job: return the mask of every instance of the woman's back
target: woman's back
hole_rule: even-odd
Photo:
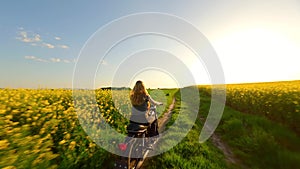
[[[148,96],[145,96],[144,101],[144,102],[139,105],[132,105],[130,121],[137,123],[146,124],[148,123],[146,116],[146,115],[148,108],[149,101]]]

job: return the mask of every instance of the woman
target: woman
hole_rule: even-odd
[[[163,103],[153,100],[146,90],[145,86],[142,81],[137,81],[133,89],[130,93],[130,98],[132,106],[132,113],[130,119],[130,123],[128,127],[128,130],[137,130],[137,126],[141,125],[140,124],[148,126],[150,122],[151,123],[155,123],[158,124],[154,121],[150,121],[146,118],[146,114],[150,106],[150,104],[155,105],[162,105]],[[152,132],[156,132],[158,131],[153,131],[153,129],[150,129],[150,136],[156,134]],[[157,127],[158,126],[152,125],[153,126]]]

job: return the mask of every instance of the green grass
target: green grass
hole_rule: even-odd
[[[168,151],[151,159],[147,167],[151,169],[158,168],[232,168],[277,169],[285,168],[286,169],[300,168],[300,139],[298,135],[289,128],[262,115],[249,114],[238,111],[226,106],[224,110],[223,116],[218,127],[215,132],[221,137],[222,141],[228,145],[235,155],[239,162],[238,164],[229,164],[225,162],[225,158],[222,152],[213,145],[209,140],[202,144],[198,142],[199,138],[199,134],[203,126],[203,122],[197,119],[193,127],[180,143]],[[171,119],[167,125],[167,129],[178,131],[177,135],[173,132],[162,146],[165,144],[172,143],[180,134],[180,129],[172,128],[173,123],[177,120],[179,116],[178,112],[187,105],[183,102],[180,106],[180,92],[175,95],[177,101]],[[201,92],[201,103],[198,117],[206,118],[208,111],[209,113],[210,101],[210,97]],[[188,123],[189,120],[181,119],[182,122]]]
[[[195,168],[195,169],[216,168],[229,168],[225,161],[222,153],[209,142],[206,142],[202,144],[199,143],[199,137],[200,131],[203,125],[198,117],[195,123],[192,128],[179,144],[174,147],[168,151],[151,159],[148,163],[147,168],[153,169],[160,168],[186,168],[190,169]],[[163,150],[163,146],[177,141],[176,139],[181,136],[182,128],[177,128],[172,126],[175,121],[178,120],[182,123],[181,126],[187,125],[191,121],[187,118],[189,117],[178,119],[179,111],[182,109],[186,109],[185,113],[188,113],[188,103],[180,103],[180,94],[178,91],[175,96],[176,96],[176,104],[171,118],[167,126],[167,130],[172,130],[170,135],[159,144],[159,145]]]
[[[260,83],[226,84],[226,105],[231,107],[236,110],[240,111],[244,113],[253,114],[261,116],[264,116],[270,120],[281,124],[289,128],[300,136],[300,124],[299,126],[300,118],[300,80],[296,80],[294,81],[268,82]],[[202,85],[198,88],[204,92],[210,94],[213,86],[209,85]],[[215,92],[224,91],[216,88]]]
[[[154,100],[161,102],[165,103],[164,104],[163,106],[157,106],[157,108],[158,116],[162,116],[168,109],[172,102],[174,94],[180,89],[151,89],[150,88],[149,93]]]
[[[299,168],[300,166],[300,138],[291,129],[273,121],[264,116],[243,113],[226,106],[223,115],[222,119],[216,131],[231,148],[236,155],[244,164],[250,168],[266,168],[273,169]],[[211,99],[203,94],[201,96],[201,103],[205,105],[205,109],[207,109]]]

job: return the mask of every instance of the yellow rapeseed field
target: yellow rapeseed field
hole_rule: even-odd
[[[289,127],[300,135],[300,81],[283,81],[281,82],[255,83],[236,84],[232,84],[226,85],[226,105],[228,105],[239,111],[253,114],[262,115],[272,120],[283,124]],[[204,91],[210,94],[211,86],[199,86],[199,89]]]
[[[36,90],[30,89],[0,89],[0,168],[61,168],[70,167],[80,162],[84,163],[92,157],[96,155],[105,157],[106,152],[100,149],[85,133],[79,123],[74,106],[72,94],[72,90],[60,89],[40,89]],[[119,113],[127,117],[130,104],[124,102],[123,108],[116,108],[113,104],[110,91],[100,89],[95,92],[98,105],[102,117],[104,117],[108,123],[115,127],[121,132],[125,132],[126,120]],[[115,94],[114,98],[119,97],[119,100],[125,100],[121,97],[128,97],[125,92],[119,92],[119,94]],[[101,166],[101,158],[98,162]],[[85,115],[89,116],[90,112]],[[90,117],[85,117],[91,119]]]

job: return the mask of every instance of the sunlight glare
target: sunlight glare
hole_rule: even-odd
[[[283,35],[270,29],[252,28],[254,29],[241,30],[223,37],[212,43],[216,50],[224,68],[225,72],[226,83],[254,82],[263,81],[267,81],[288,80],[295,77],[292,75],[296,72],[300,72],[298,64],[295,60],[298,60],[300,52],[299,46]]]

